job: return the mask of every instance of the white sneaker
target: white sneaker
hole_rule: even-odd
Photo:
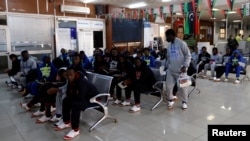
[[[121,101],[117,99],[112,103],[115,105],[117,105],[121,103]]]
[[[216,78],[214,81],[218,82],[222,80],[220,78]]]
[[[201,77],[205,78],[208,76],[204,75]]]
[[[31,115],[33,116],[31,117],[36,117],[45,115],[45,111],[41,111],[39,110]]]
[[[210,77],[209,80],[214,80],[214,77]]]
[[[33,98],[34,96],[29,93],[29,94],[24,97],[28,99],[29,98]]]
[[[240,82],[237,78],[234,83],[239,84]]]
[[[130,112],[135,113],[133,112],[137,112],[141,110],[141,107],[139,106],[134,105],[129,111]]]
[[[168,109],[172,109],[174,104],[174,101],[168,101],[168,107],[167,105]]]
[[[51,106],[51,112],[55,112],[56,111],[56,107]]]
[[[41,105],[41,103],[38,103],[34,104],[34,107],[40,107]]]
[[[186,103],[182,103],[182,109],[184,110],[188,108],[187,104]]]
[[[71,126],[70,122],[69,124],[65,124],[63,121],[61,124],[56,127],[55,128],[56,131],[62,130],[68,128],[72,127]]]
[[[177,96],[173,96],[173,100],[177,100],[178,99]]]
[[[61,117],[61,119],[53,125],[56,127],[63,123],[63,119]]]
[[[20,103],[20,106],[26,110],[30,110],[30,109],[27,105],[27,103]]]
[[[227,77],[226,79],[225,77],[224,82],[228,82],[229,81]]]
[[[122,106],[130,106],[131,104],[131,102],[130,101],[126,101],[126,100],[122,102],[121,105]]]
[[[51,122],[56,122],[61,120],[61,117],[57,118],[55,114],[51,119],[48,120]]]
[[[113,97],[109,96],[108,99],[108,101],[113,101],[115,99]]]
[[[43,123],[48,121],[52,118],[50,117],[46,117],[46,115],[43,115],[42,117],[36,120],[36,123]]]
[[[70,140],[74,138],[80,134],[80,130],[77,131],[71,130],[68,134],[64,136],[64,140]]]

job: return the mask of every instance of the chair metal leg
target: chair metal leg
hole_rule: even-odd
[[[104,114],[97,122],[90,127],[89,132],[93,131],[94,128],[101,123],[104,119],[108,118],[113,119],[116,124],[117,120],[115,117],[114,117],[107,114]]]
[[[163,96],[161,94],[161,97],[159,101],[151,108],[151,112],[152,111],[163,101]]]
[[[90,127],[89,132],[90,132],[99,124],[108,116],[105,115],[101,117],[95,124]]]

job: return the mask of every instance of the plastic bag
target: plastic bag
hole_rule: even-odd
[[[192,83],[191,77],[189,76],[185,73],[181,73],[179,76],[178,81],[177,79],[177,83],[178,87],[182,87],[181,88],[190,86]]]

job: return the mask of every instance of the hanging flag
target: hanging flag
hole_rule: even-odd
[[[202,13],[203,12],[199,11],[197,13],[198,20],[200,20]]]
[[[217,11],[213,11],[212,9],[212,18],[215,18]]]
[[[228,5],[230,10],[232,11],[233,9],[234,4],[235,0],[227,0]]]
[[[162,19],[163,17],[163,9],[165,8],[161,7],[159,9],[159,14]]]
[[[138,11],[138,18],[136,19],[140,19],[141,14],[141,10],[139,8]]]
[[[133,19],[137,19],[138,18],[138,14],[136,9],[134,12],[134,16]]]
[[[226,10],[222,10],[222,13],[225,19],[227,19],[228,13],[229,10],[225,9]]]
[[[200,0],[192,0],[192,4],[195,12],[199,11]]]
[[[180,5],[181,9],[181,12],[184,18],[185,8],[185,3],[181,3]]]
[[[187,12],[192,12],[190,11],[194,12],[194,8],[192,2],[188,2],[187,5]]]
[[[208,6],[210,11],[214,8],[216,1],[217,0],[207,0],[208,2]]]
[[[149,21],[149,13],[147,9],[146,12],[146,16],[145,14],[146,21]]]
[[[244,16],[244,8],[239,8],[238,7],[237,12],[241,17],[242,19]]]
[[[168,20],[167,19],[167,13],[165,13],[163,14],[164,18],[164,21]]]
[[[173,15],[174,5],[172,3],[170,6],[169,4],[170,15],[172,16]]]
[[[184,23],[184,34],[190,34],[189,29],[189,27],[188,18],[189,20],[188,15],[189,17],[188,11],[186,14],[185,12]]]

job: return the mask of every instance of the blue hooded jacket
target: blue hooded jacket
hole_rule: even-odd
[[[235,53],[238,54],[237,58],[235,59],[238,59],[238,62],[244,62],[243,59],[243,58],[239,50],[237,48],[236,51],[235,49],[230,57],[229,62],[229,63],[233,63],[233,59],[235,58],[234,55]]]
[[[42,59],[42,64],[39,65],[38,74],[38,80],[40,81],[44,80],[42,81],[55,81],[57,73],[57,69],[56,68],[51,62],[47,64],[45,61],[48,56],[49,55],[44,55]]]

